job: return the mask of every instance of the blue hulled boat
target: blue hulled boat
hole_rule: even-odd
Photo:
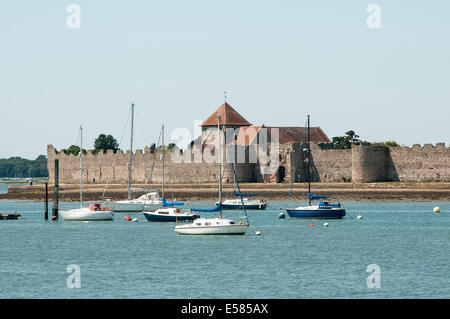
[[[192,221],[200,217],[198,214],[188,212],[184,212],[179,208],[174,206],[182,205],[185,204],[181,202],[179,203],[168,203],[163,196],[162,202],[163,204],[163,208],[158,209],[154,211],[144,211],[143,214],[148,221],[157,222],[179,222]]]
[[[340,203],[332,203],[325,201],[321,201],[316,205],[312,205],[312,200],[318,200],[329,199],[329,196],[325,196],[315,195],[311,193],[311,169],[310,165],[311,161],[310,142],[310,118],[308,114],[307,124],[308,130],[308,142],[307,147],[303,150],[307,155],[307,170],[308,188],[308,192],[309,206],[302,206],[295,208],[286,208],[286,211],[290,218],[297,219],[340,219],[344,217],[346,213],[345,209],[341,205]],[[291,191],[294,182],[294,178],[291,185]],[[294,176],[296,176],[296,172],[294,172]]]
[[[303,206],[295,208],[286,208],[286,212],[287,212],[290,218],[298,219],[302,218],[309,219],[340,219],[344,217],[346,213],[345,209],[338,203],[321,202],[317,205],[311,205],[311,199],[326,199],[330,197],[324,196],[319,196],[309,193],[308,197],[310,200],[310,204],[307,206]]]
[[[164,195],[164,170],[165,172],[164,165],[164,124],[161,129],[162,145],[162,158],[161,156],[162,164],[162,208],[157,209],[154,211],[143,211],[143,214],[147,221],[154,222],[181,222],[192,221],[200,217],[200,215],[189,212],[183,212],[181,208],[175,206],[180,206],[185,204],[182,202],[174,202],[168,203]]]

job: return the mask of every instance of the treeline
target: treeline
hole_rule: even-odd
[[[30,160],[19,157],[13,157],[6,159],[0,159],[0,177],[18,177],[22,178],[33,177],[48,177],[47,162],[47,157],[44,155],[40,155],[34,160]]]

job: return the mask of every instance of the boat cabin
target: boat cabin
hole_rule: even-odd
[[[103,207],[103,209],[99,203],[97,203],[89,205],[89,210],[92,211],[109,211],[110,209],[106,207]]]
[[[181,213],[181,209],[179,208],[164,208],[156,210],[156,213],[162,215],[179,214]]]
[[[234,225],[236,224],[235,221],[234,221],[230,219],[225,219],[218,218],[214,219],[196,219],[193,224],[193,226],[199,227],[218,226]],[[238,222],[238,224],[242,224],[242,222]]]

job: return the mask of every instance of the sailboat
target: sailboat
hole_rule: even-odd
[[[236,192],[236,188],[233,191],[233,196],[238,197],[243,197],[241,201],[241,198],[228,199],[222,200],[222,209],[227,210],[233,210],[242,208],[244,205],[246,209],[265,209],[268,203],[263,199],[252,199],[248,197],[255,197],[259,195],[255,193],[242,193]],[[234,183],[236,186],[236,179],[234,179]],[[218,203],[216,201],[216,206]]]
[[[295,208],[286,208],[286,212],[287,212],[290,218],[297,219],[340,219],[344,217],[346,213],[345,209],[341,205],[340,203],[331,203],[327,201],[320,201],[318,204],[312,205],[312,200],[320,200],[329,199],[329,196],[323,196],[315,195],[311,193],[311,163],[310,140],[310,117],[308,114],[307,121],[308,143],[306,148],[302,151],[305,151],[307,155],[307,170],[308,190],[308,194],[309,206],[302,206]],[[294,178],[292,179],[292,186],[294,182]]]
[[[182,202],[167,202],[164,195],[165,171],[164,163],[165,157],[164,146],[164,124],[161,129],[162,137],[162,195],[162,208],[157,209],[153,211],[143,211],[144,216],[148,221],[155,222],[163,222],[192,221],[200,217],[198,214],[187,212],[183,212],[181,208],[177,207],[185,204]]]
[[[174,227],[174,231],[179,234],[188,235],[244,235],[246,232],[249,226],[248,218],[245,209],[241,193],[241,205],[246,216],[246,222],[244,223],[240,221],[237,224],[233,219],[223,218],[222,213],[222,182],[221,163],[222,159],[221,155],[220,130],[220,117],[219,114],[217,118],[218,122],[218,141],[219,175],[219,199],[214,209],[191,209],[191,211],[202,212],[219,212],[219,218],[199,218],[188,224],[182,225],[177,225]],[[233,172],[236,182],[237,182],[234,163],[232,163]],[[239,183],[237,183],[238,190],[240,195]]]
[[[130,151],[128,185],[128,195],[126,200],[122,200],[113,202],[105,202],[105,206],[110,208],[113,212],[138,212],[142,211],[146,209],[152,209],[162,205],[162,200],[160,197],[157,189],[149,188],[132,188],[132,173],[133,153],[134,119],[134,108],[135,106],[133,102],[131,105],[131,130]],[[132,198],[132,191],[140,191],[145,190],[147,192],[138,198]]]
[[[80,208],[64,211],[59,211],[59,213],[64,220],[65,221],[94,221],[113,220],[114,216],[110,209],[105,207],[104,208],[98,203],[91,204],[89,207],[83,207],[83,196],[82,198],[83,190],[83,184],[82,173],[83,169],[82,162],[82,155],[83,151],[82,144],[82,127],[80,127],[80,156],[79,154],[80,162]]]

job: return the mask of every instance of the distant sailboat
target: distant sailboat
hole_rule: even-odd
[[[247,216],[246,217],[246,223],[240,222],[236,223],[234,220],[222,217],[222,182],[221,165],[222,157],[221,159],[220,126],[220,116],[217,117],[218,123],[218,141],[219,173],[219,200],[217,203],[215,208],[211,209],[191,209],[192,211],[201,212],[219,212],[219,218],[199,218],[188,224],[182,225],[177,225],[174,227],[174,231],[179,234],[188,235],[244,235],[247,231],[249,224]],[[246,214],[242,199],[242,193],[241,196],[241,205],[245,214]],[[232,167],[234,176],[236,178],[234,163],[232,163]],[[238,190],[240,194],[239,184],[237,182]]]
[[[247,197],[254,197],[259,195],[255,193],[238,193],[234,188],[233,196],[240,198],[228,199],[222,200],[222,209],[227,210],[233,210],[242,208],[244,205],[246,209],[257,209],[261,210],[266,208],[267,202],[263,199],[252,199]],[[236,185],[236,178],[234,178],[234,185]],[[243,197],[242,199],[239,197]],[[215,203],[218,204],[218,202]]]
[[[152,209],[162,205],[162,200],[159,195],[158,190],[150,188],[149,189],[143,188],[132,188],[132,175],[133,153],[134,120],[134,108],[135,106],[133,102],[131,105],[131,129],[130,148],[130,152],[128,182],[128,195],[126,200],[122,200],[113,202],[105,202],[105,206],[110,208],[113,212],[140,212],[146,209]],[[143,190],[147,192],[134,200],[132,197],[132,191],[135,190],[139,191]]]
[[[168,203],[165,198],[164,190],[165,176],[165,168],[164,164],[165,160],[164,143],[164,125],[161,129],[162,137],[162,195],[162,208],[157,209],[153,211],[142,211],[146,219],[151,222],[168,222],[187,221],[191,221],[196,219],[200,217],[198,214],[194,214],[189,212],[183,212],[181,208],[177,207],[185,204],[181,202],[174,202]]]
[[[83,151],[82,144],[82,127],[80,127],[80,156],[79,154],[80,162],[80,208],[64,211],[58,211],[64,221],[94,221],[113,220],[114,216],[109,208],[102,208],[100,204],[98,203],[93,204],[88,207],[83,207],[83,196],[82,198],[83,190],[83,182],[82,173],[83,169],[82,162],[82,155]]]
[[[311,193],[311,163],[310,140],[310,118],[308,114],[307,126],[308,124],[308,141],[307,148],[303,150],[307,152],[307,168],[308,190],[308,194],[309,206],[302,206],[295,208],[286,208],[286,212],[287,212],[290,218],[297,219],[340,219],[344,217],[346,213],[345,209],[341,205],[340,203],[333,203],[322,201],[316,205],[312,205],[312,200],[330,199],[328,196],[323,196],[315,195]],[[293,177],[292,186],[294,182],[294,178]]]

